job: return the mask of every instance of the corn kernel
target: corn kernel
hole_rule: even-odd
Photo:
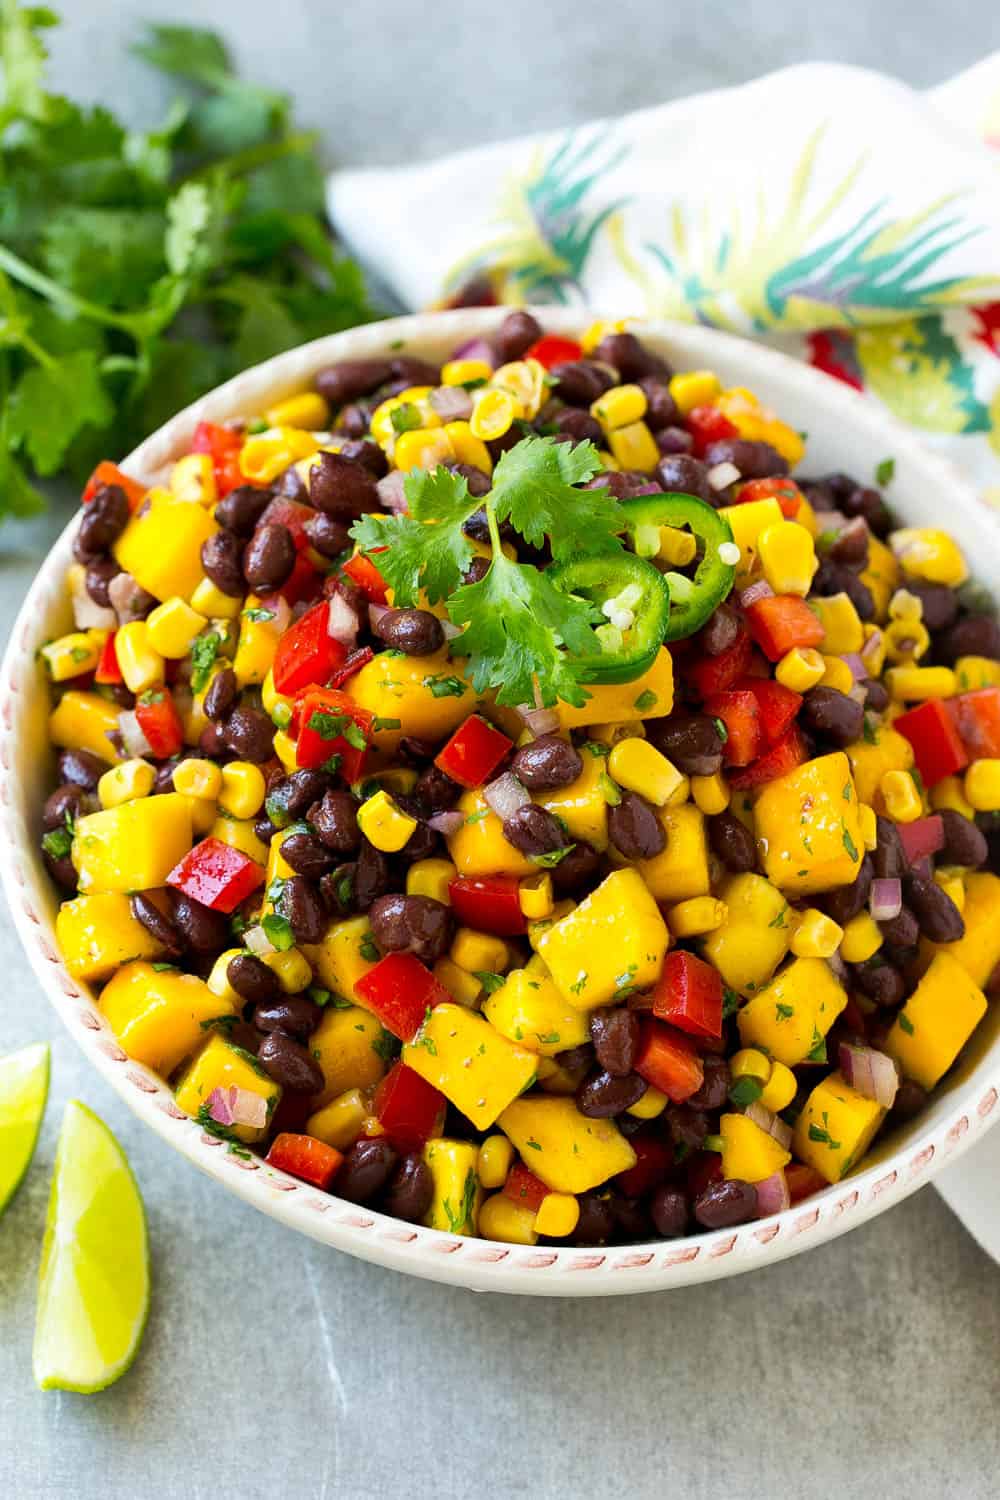
[[[726,810],[729,805],[731,795],[728,781],[721,771],[711,775],[695,776],[690,777],[691,795],[698,809],[706,816],[714,816]]]
[[[758,552],[765,579],[776,594],[793,594],[804,598],[808,593],[818,565],[813,540],[806,528],[791,520],[786,519],[765,528],[758,537]]]
[[[895,823],[912,823],[923,815],[923,805],[910,771],[892,770],[884,773],[879,782],[879,789],[885,804],[887,814]],[[968,794],[967,777],[966,778],[966,794]]]
[[[690,531],[664,526],[653,529],[656,535],[656,551],[652,554],[662,562],[676,568],[685,566],[695,560],[697,552],[697,540]]]
[[[861,803],[858,808],[859,826],[866,851],[874,851],[877,845],[877,823],[875,811],[871,806]]]
[[[365,1132],[365,1125],[369,1115],[370,1103],[361,1089],[354,1088],[339,1095],[307,1119],[305,1127],[307,1133],[340,1151],[347,1151]]]
[[[889,619],[908,620],[919,623],[923,617],[923,604],[921,599],[906,588],[898,588],[891,595],[888,606]]]
[[[457,867],[445,858],[431,858],[417,861],[410,865],[407,873],[406,888],[407,894],[428,897],[444,904],[450,904],[449,890],[451,881],[457,877]]]
[[[981,758],[972,762],[966,772],[964,779],[964,791],[966,799],[973,809],[978,812],[990,812],[1000,810],[1000,759],[992,758]]]
[[[79,632],[70,633],[41,647],[39,653],[46,665],[50,678],[55,682],[67,681],[86,672],[94,671],[98,663],[107,633],[103,631]]]
[[[181,458],[172,467],[169,482],[170,491],[178,499],[207,506],[215,505],[217,498],[217,491],[212,458],[208,453],[190,453]]]
[[[834,656],[859,652],[864,642],[862,623],[850,598],[846,593],[841,592],[833,595],[813,598],[810,602],[810,607],[817,616],[824,630],[824,638],[820,645],[823,654]]]
[[[929,791],[929,798],[932,809],[936,811],[951,809],[970,820],[974,819],[975,811],[965,796],[962,779],[956,775],[949,775],[937,782]]]
[[[711,371],[692,371],[672,376],[669,385],[670,394],[683,417],[696,407],[711,403],[720,393],[722,388],[718,377]]]
[[[178,596],[174,596],[155,608],[145,620],[149,645],[165,658],[180,659],[188,654],[194,641],[207,624],[207,619]]]
[[[282,427],[275,432],[247,438],[239,454],[240,472],[249,480],[269,484],[296,461],[310,456],[318,450],[318,443],[311,433],[289,427]]]
[[[231,985],[228,978],[228,967],[231,961],[243,953],[243,949],[234,947],[219,954],[214,963],[206,982],[208,987],[220,1000],[228,1002],[238,1010],[242,1010],[245,1000]]]
[[[278,403],[267,410],[265,416],[272,429],[285,427],[315,431],[326,429],[330,419],[330,409],[326,400],[317,392],[303,392]]]
[[[820,682],[821,686],[833,689],[843,694],[849,694],[854,685],[854,676],[848,664],[839,656],[823,655],[821,659],[823,663],[823,674]]]
[[[745,1048],[737,1051],[730,1060],[730,1072],[733,1079],[749,1077],[764,1084],[771,1077],[772,1062],[764,1053],[754,1048]]]
[[[443,365],[441,371],[441,383],[446,386],[463,386],[476,381],[489,381],[493,374],[493,367],[484,360],[468,359],[452,359]]]
[[[312,969],[304,954],[296,947],[285,951],[265,954],[262,960],[277,978],[282,990],[286,994],[298,994],[312,983]]]
[[[886,645],[879,627],[871,623],[863,624],[864,644],[861,650],[865,653],[863,657],[869,677],[876,678],[881,675],[884,664],[886,652]]]
[[[449,956],[456,965],[470,973],[485,972],[500,972],[507,968],[509,960],[507,946],[501,938],[465,927],[458,927],[449,951]]]
[[[131,692],[138,695],[164,680],[165,668],[164,657],[150,645],[146,623],[142,621],[135,621],[122,626],[116,634],[115,647],[118,663],[126,685]]]
[[[468,421],[453,421],[445,424],[443,431],[449,440],[455,461],[474,466],[489,475],[493,473],[493,460],[488,449],[481,439],[474,435]]]
[[[181,761],[173,771],[173,783],[175,791],[194,797],[216,801],[222,788],[223,779],[221,766],[210,760],[192,757]]]
[[[771,1075],[765,1084],[758,1102],[773,1113],[777,1113],[786,1108],[793,1100],[797,1092],[797,1081],[794,1073],[783,1063],[776,1061],[772,1064]]]
[[[930,646],[930,636],[925,626],[919,621],[905,619],[892,621],[883,629],[882,638],[885,648],[885,658],[895,664],[911,663],[921,658]]]
[[[900,666],[889,669],[885,674],[884,683],[891,697],[898,702],[922,702],[934,699],[944,699],[953,696],[958,691],[955,671],[945,666],[930,667]]]
[[[959,867],[949,866],[935,869],[933,879],[951,900],[959,912],[963,911],[965,903],[965,885],[962,871]]]
[[[99,778],[97,789],[99,801],[103,809],[119,806],[123,803],[148,796],[152,791],[156,776],[155,768],[141,758],[133,758],[118,764],[107,771]]]
[[[393,795],[408,795],[412,793],[419,775],[413,768],[397,766],[376,773],[371,777],[365,778],[366,785],[370,782],[375,783],[381,788]]]
[[[675,938],[680,939],[701,935],[715,930],[724,924],[728,915],[727,903],[710,896],[690,898],[674,905],[666,913],[666,919],[669,930]]]
[[[534,1227],[538,1234],[561,1239],[571,1234],[576,1228],[581,1214],[577,1198],[570,1194],[551,1192],[546,1194],[535,1216]]]
[[[496,440],[508,431],[516,418],[522,415],[520,405],[510,393],[498,388],[491,387],[482,391],[476,398],[469,424],[472,435],[486,442]]]
[[[608,442],[615,459],[622,469],[650,473],[654,470],[660,458],[659,449],[645,421],[636,421],[628,425],[617,428],[610,432]]]
[[[396,853],[404,847],[417,825],[417,821],[401,810],[384,790],[379,790],[362,804],[357,813],[358,824],[362,832],[376,848],[388,853]]]
[[[591,323],[581,336],[580,343],[582,352],[585,356],[589,356],[605,338],[613,333],[625,331],[629,319],[618,320],[596,320]]]
[[[775,669],[775,676],[779,683],[792,691],[804,694],[819,683],[824,675],[825,665],[824,660],[820,653],[813,648],[802,648],[796,647],[789,651],[778,663]]]
[[[657,806],[665,805],[683,780],[683,774],[659,751],[648,740],[635,738],[622,739],[612,747],[608,759],[608,771],[615,782],[629,790],[638,793]]]
[[[905,528],[889,534],[889,545],[907,577],[920,579],[956,588],[968,578],[968,571],[962,552],[952,537],[945,531],[933,528]]]
[[[964,692],[990,686],[1000,686],[1000,662],[987,657],[971,655],[960,657],[956,660],[954,668],[958,691]]]
[[[188,809],[193,833],[199,836],[209,833],[216,821],[217,808],[215,803],[208,799],[193,797],[187,794],[178,794],[183,796]]]
[[[835,954],[844,934],[844,928],[817,909],[811,908],[801,914],[790,939],[790,951],[797,957],[830,958]]]
[[[649,1120],[657,1117],[662,1114],[669,1102],[669,1097],[653,1086],[651,1084],[638,1101],[627,1109],[627,1113],[638,1119]]]
[[[196,586],[191,595],[191,604],[193,609],[206,618],[221,618],[234,619],[243,607],[243,598],[225,595],[206,575]]]
[[[866,910],[855,916],[846,924],[840,946],[840,956],[845,962],[854,963],[863,962],[874,955],[882,945],[883,937],[878,925]]]
[[[522,879],[519,885],[519,902],[522,913],[528,920],[537,920],[550,915],[554,906],[551,875],[547,872]]]
[[[284,730],[277,730],[274,735],[273,744],[274,753],[281,763],[287,773],[291,773],[298,769],[296,749],[296,741]]]
[[[591,740],[611,747],[623,739],[646,739],[645,725],[639,720],[627,720],[613,723],[600,723],[589,726],[588,733]]]
[[[256,835],[253,818],[241,819],[229,816],[218,815],[208,830],[209,835],[232,848],[238,849],[260,865],[266,866],[268,858],[268,846]],[[213,809],[213,804],[209,803],[209,808]]]
[[[648,402],[645,391],[637,384],[626,384],[610,388],[591,404],[590,413],[600,424],[606,433],[641,421],[647,412]]]
[[[537,359],[529,358],[508,363],[498,368],[492,375],[491,387],[507,391],[519,405],[521,414],[530,421],[537,415],[545,396],[546,388],[545,384],[546,370]]]
[[[454,458],[451,443],[444,428],[422,428],[403,432],[396,440],[393,452],[393,462],[397,469],[406,472],[419,468],[433,468]]]
[[[514,1147],[506,1136],[498,1133],[487,1137],[480,1146],[477,1161],[477,1172],[483,1188],[493,1190],[502,1188],[515,1159]]]
[[[538,1236],[534,1226],[535,1214],[533,1210],[516,1202],[500,1191],[483,1200],[478,1217],[478,1232],[481,1237],[501,1242],[528,1245],[536,1245]]]
[[[448,956],[443,956],[433,966],[433,975],[447,989],[454,1000],[467,1008],[477,1008],[482,994],[482,983],[474,974],[458,966]]]
[[[266,787],[265,779],[259,767],[249,762],[232,761],[221,769],[221,788],[217,795],[220,808],[234,818],[245,819],[254,817],[259,811],[265,799]]]

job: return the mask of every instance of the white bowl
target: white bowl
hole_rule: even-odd
[[[995,1006],[922,1117],[875,1149],[847,1180],[772,1218],[686,1239],[608,1248],[531,1248],[497,1244],[408,1225],[319,1192],[258,1160],[242,1160],[177,1109],[167,1083],[126,1057],[96,1006],[93,991],[70,976],[59,956],[52,927],[57,902],[39,855],[40,808],[51,783],[52,756],[47,743],[47,695],[35,657],[39,644],[69,627],[69,610],[63,583],[77,521],[74,516],[39,571],[15,624],[0,673],[0,828],[3,880],[16,928],[41,985],[72,1035],[130,1108],[172,1147],[241,1198],[313,1238],[389,1268],[472,1289],[539,1295],[590,1296],[652,1291],[718,1278],[769,1264],[839,1236],[907,1196],[968,1147],[1000,1114],[1000,1007]],[[713,368],[727,384],[748,385],[809,438],[808,471],[848,470],[865,480],[887,456],[896,461],[889,499],[910,523],[944,525],[962,544],[978,577],[1000,596],[1000,524],[953,469],[850,388],[775,353],[699,327],[652,322],[636,330],[679,368]],[[389,348],[440,357],[468,338],[487,332],[504,316],[503,310],[465,310],[397,319],[321,339],[246,372],[181,413],[143,443],[123,464],[126,471],[146,479],[186,450],[196,422],[254,413],[308,384],[315,371],[337,359],[381,354]],[[578,334],[581,315],[544,308],[538,315],[551,331]]]

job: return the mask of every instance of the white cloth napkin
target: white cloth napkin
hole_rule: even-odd
[[[574,129],[472,149],[428,164],[334,173],[328,183],[328,212],[342,240],[403,303],[415,308],[447,299],[475,278],[485,279],[498,301],[581,306],[608,315],[693,319],[775,344],[859,388],[948,453],[978,482],[986,502],[1000,507],[1000,52],[926,94],[876,72],[832,64],[799,65],[751,82]],[[941,1193],[986,1250],[1000,1261],[1000,1130],[937,1179]]]

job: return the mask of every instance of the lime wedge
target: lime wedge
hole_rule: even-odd
[[[141,1341],[149,1309],[150,1283],[147,1230],[142,1198],[126,1157],[108,1127],[84,1105],[74,1100],[67,1105],[58,1144],[41,1261],[33,1359],[35,1380],[41,1389],[55,1388],[87,1393],[108,1387],[130,1367]]]
[[[47,1044],[34,1044],[0,1060],[0,1215],[13,1196],[22,1179],[34,1153],[47,1099],[49,1079],[49,1049]]]

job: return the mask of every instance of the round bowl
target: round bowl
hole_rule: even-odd
[[[410,1274],[475,1290],[541,1295],[586,1296],[647,1292],[728,1276],[781,1260],[843,1234],[909,1195],[968,1147],[1000,1115],[1000,1007],[995,1006],[923,1115],[877,1147],[847,1180],[772,1218],[679,1240],[594,1249],[511,1246],[412,1226],[328,1196],[256,1159],[235,1156],[177,1108],[165,1081],[125,1055],[98,1009],[91,989],[71,977],[60,958],[54,935],[56,899],[38,852],[41,804],[51,784],[52,755],[47,742],[47,697],[35,656],[39,644],[68,628],[71,616],[62,581],[70,559],[74,517],[39,570],[15,624],[0,671],[0,831],[3,881],[17,931],[43,990],[90,1060],[130,1107],[162,1139],[233,1193],[297,1231],[360,1258]],[[963,545],[978,578],[1000,596],[1000,524],[955,470],[853,390],[787,357],[704,328],[650,322],[635,329],[679,368],[714,368],[726,383],[748,386],[809,437],[809,470],[848,469],[864,479],[888,456],[896,461],[890,496],[897,513],[911,523],[945,525]],[[147,480],[186,449],[196,423],[254,413],[305,385],[319,368],[337,359],[381,354],[390,348],[442,357],[462,341],[489,332],[505,313],[493,308],[398,318],[318,340],[245,372],[173,418],[124,461],[125,470]],[[543,308],[538,315],[551,331],[577,335],[584,320],[579,313]]]

